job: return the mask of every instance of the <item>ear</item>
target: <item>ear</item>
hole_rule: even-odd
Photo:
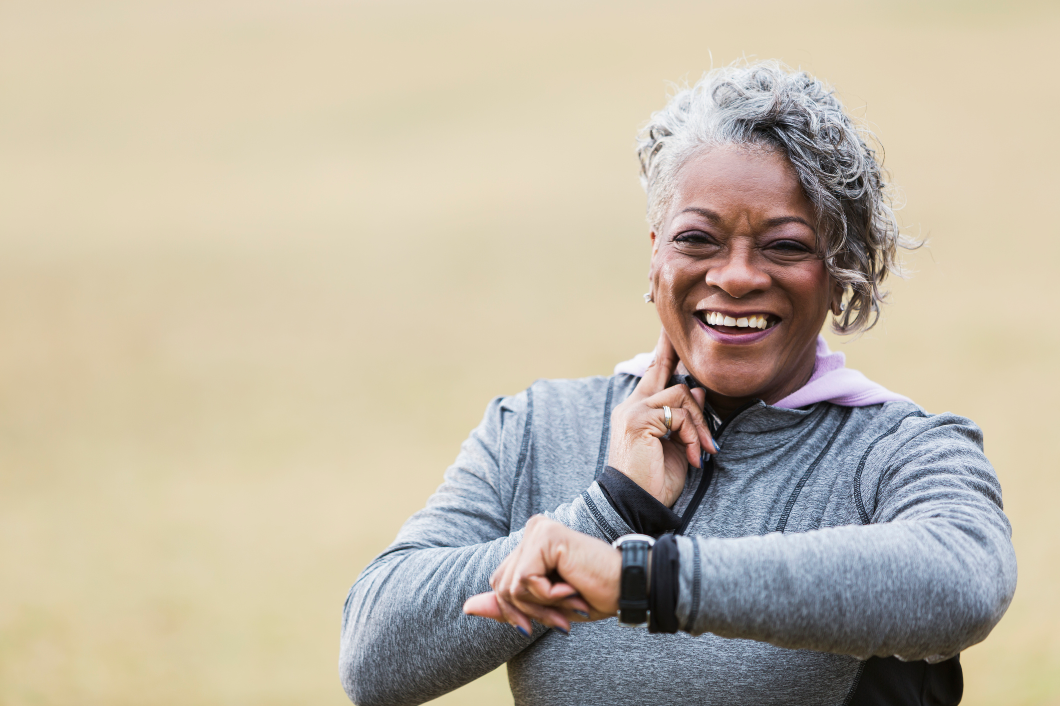
[[[834,316],[839,317],[842,313],[844,309],[842,301],[845,291],[845,287],[840,283],[838,281],[832,280],[832,295],[830,305],[830,311]]]

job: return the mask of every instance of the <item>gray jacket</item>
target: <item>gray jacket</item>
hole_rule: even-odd
[[[757,404],[735,416],[724,430],[712,481],[684,536],[678,538],[681,565],[677,614],[682,632],[669,635],[619,627],[615,619],[574,626],[569,637],[538,626],[529,640],[509,626],[461,613],[464,600],[489,588],[488,577],[519,540],[529,517],[540,512],[578,531],[609,541],[630,531],[593,480],[606,464],[611,408],[630,393],[638,378],[623,374],[577,380],[539,381],[521,394],[494,400],[428,504],[405,523],[394,543],[366,568],[351,590],[343,612],[340,669],[343,685],[355,704],[417,704],[456,688],[506,663],[516,704],[841,704],[850,696],[867,657],[896,655],[905,660],[942,660],[983,639],[1006,611],[1016,585],[1016,563],[998,481],[982,450],[982,433],[970,420],[950,414],[930,415],[906,401],[851,409],[822,402],[796,411]],[[673,510],[683,513],[702,477],[693,469]]]

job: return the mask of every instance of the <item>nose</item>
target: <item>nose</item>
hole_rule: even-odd
[[[740,244],[730,248],[724,259],[717,262],[708,269],[705,278],[708,285],[715,286],[734,298],[740,298],[752,292],[767,290],[771,284],[771,277],[755,263],[755,250],[748,245]]]

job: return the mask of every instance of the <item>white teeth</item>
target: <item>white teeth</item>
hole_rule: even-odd
[[[713,312],[707,311],[704,316],[704,319],[708,325],[715,326],[721,326],[764,329],[770,328],[769,318],[765,315],[753,315],[755,316],[737,318],[725,315],[718,312]]]

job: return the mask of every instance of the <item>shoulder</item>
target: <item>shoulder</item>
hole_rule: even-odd
[[[576,379],[540,379],[518,394],[494,399],[484,423],[488,436],[496,440],[495,465],[506,479],[504,483],[515,492],[521,487],[520,479],[532,477],[537,494],[534,507],[553,507],[569,496],[575,486],[578,494],[591,483],[604,452],[611,407],[625,398],[637,378],[622,374],[608,377],[599,376]]]
[[[624,373],[610,376],[596,376],[574,379],[539,379],[518,394],[496,397],[488,405],[479,431],[506,437],[517,434],[519,438],[510,440],[523,446],[532,436],[539,437],[541,433],[557,428],[569,429],[599,426],[603,418],[609,417],[612,407],[625,399],[640,379]]]
[[[895,401],[882,404],[852,409],[851,418],[863,431],[861,442],[891,445],[904,447],[941,444],[974,448],[981,452],[983,447],[983,432],[971,419],[950,412],[931,414],[912,402]]]
[[[856,456],[852,456],[853,479],[862,522],[894,519],[889,513],[899,506],[906,512],[918,505],[930,507],[921,500],[943,498],[969,507],[985,500],[992,509],[1001,510],[1001,487],[994,470],[983,451],[983,434],[979,427],[968,418],[952,413],[930,414],[911,402],[890,402],[885,404],[855,409],[851,418],[866,421],[856,438]],[[884,506],[888,506],[887,513],[879,514]]]
[[[596,376],[573,379],[542,379],[534,382],[525,393],[534,405],[542,408],[547,407],[578,408],[583,407],[595,408],[610,400],[624,399],[640,379],[629,374],[617,374],[610,376]]]

